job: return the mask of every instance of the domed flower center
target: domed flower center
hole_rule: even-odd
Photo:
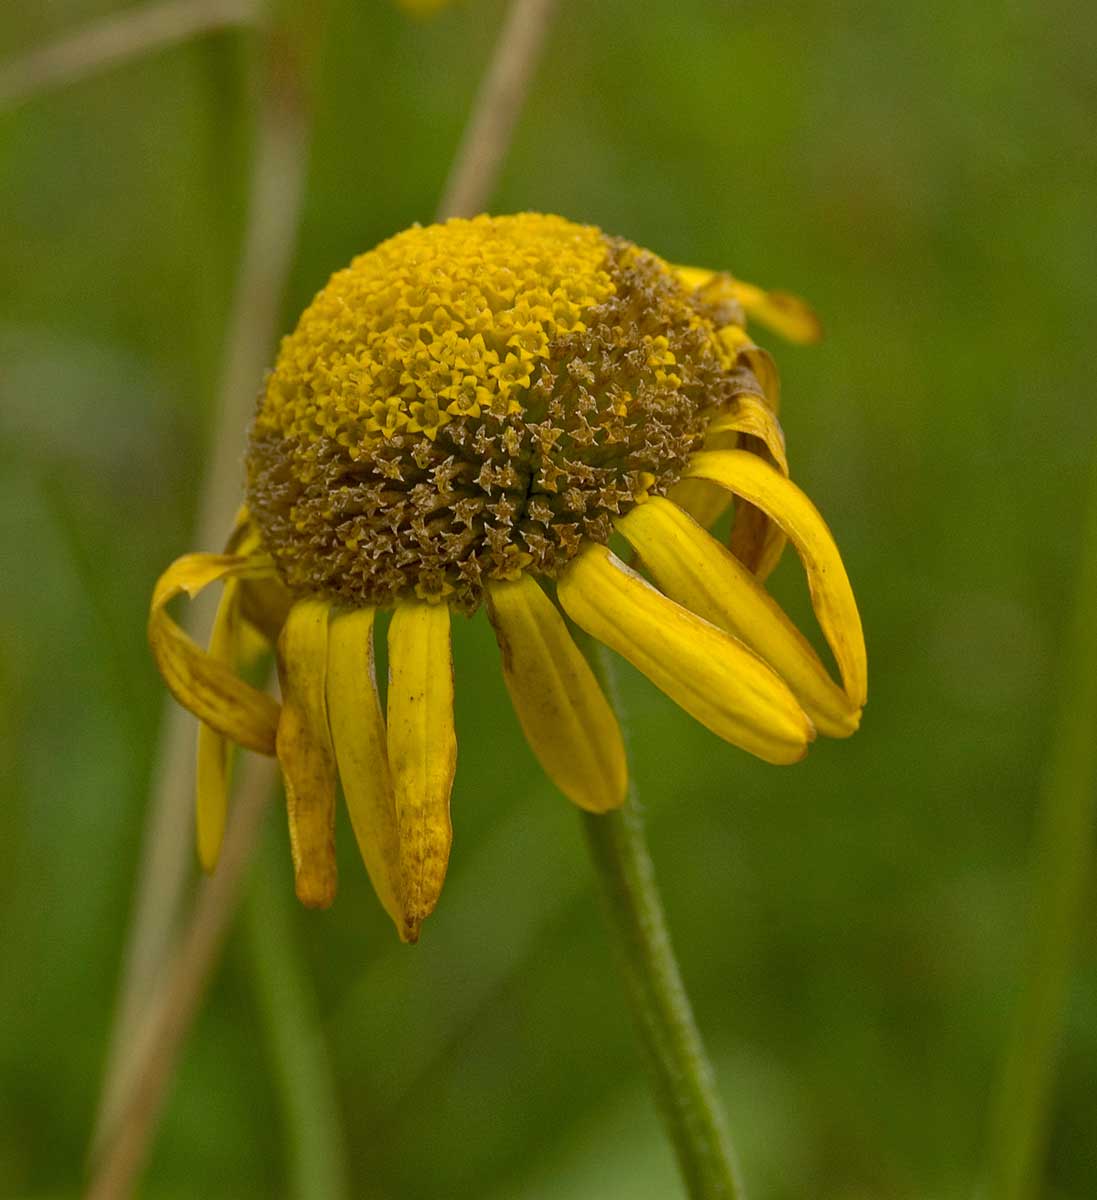
[[[487,579],[512,577],[524,570],[553,577],[587,539],[608,541],[612,520],[648,494],[662,494],[676,482],[690,453],[699,446],[708,418],[735,390],[729,363],[716,335],[717,321],[657,256],[555,216],[525,215],[464,220],[405,231],[358,259],[330,280],[283,343],[258,409],[248,450],[248,504],[268,549],[291,590],[333,596],[350,604],[387,605],[406,594],[443,598],[469,611],[478,605]]]

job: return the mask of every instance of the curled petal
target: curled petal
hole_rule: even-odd
[[[686,476],[715,481],[764,512],[779,525],[798,551],[806,571],[814,610],[840,669],[846,693],[854,706],[861,709],[867,697],[867,664],[862,627],[851,585],[830,531],[813,503],[797,486],[759,458],[741,450],[701,451],[691,459]]]
[[[225,553],[240,554],[249,554],[256,553],[261,547],[261,537],[258,527],[251,519],[249,510],[246,505],[241,505],[237,510],[234,519],[232,529],[225,545]]]
[[[784,433],[773,410],[764,398],[751,392],[743,392],[735,397],[726,411],[720,412],[711,420],[706,431],[705,448],[735,448],[741,438],[750,439],[745,448],[752,449],[759,442],[786,476],[788,472]],[[669,492],[669,498],[706,529],[711,527],[733,502],[727,490],[704,479],[680,479]],[[763,525],[749,530],[749,545],[743,529],[737,534],[733,526],[733,539],[738,539],[737,556],[755,571],[762,557],[773,558],[774,566],[784,543],[783,534],[766,519]],[[736,516],[736,525],[750,526],[746,513],[750,506],[742,506]],[[753,543],[758,538],[760,542],[756,550]]]
[[[699,524],[706,529],[710,528],[727,510],[732,504],[732,497],[726,490],[706,480],[696,479],[681,479],[668,491],[668,497]]]
[[[735,516],[729,538],[729,547],[737,559],[763,584],[778,564],[786,545],[786,536],[778,524],[769,518],[767,514],[748,502],[740,501],[736,506]]]
[[[174,698],[212,728],[237,743],[261,753],[273,754],[280,707],[273,698],[244,682],[228,666],[207,654],[167,614],[166,605],[183,591],[193,598],[211,583],[224,578],[263,578],[273,573],[269,559],[254,556],[200,554],[188,554],[175,561],[160,578],[154,590],[149,612],[148,639],[158,668]]]
[[[727,549],[670,501],[653,497],[617,521],[617,528],[629,540],[663,592],[704,619],[735,636],[766,661],[788,685],[820,733],[836,737],[849,736],[859,725],[859,711],[829,676],[812,647],[755,578]]]
[[[199,722],[197,740],[196,799],[196,842],[200,863],[205,871],[212,872],[217,862],[225,828],[230,782],[232,747],[226,737],[203,722]],[[213,625],[209,646],[209,657],[232,671],[236,669],[240,656],[239,579],[229,579],[224,586]]]
[[[403,936],[414,942],[422,921],[433,911],[444,882],[452,839],[450,801],[457,751],[454,723],[454,692],[449,609],[445,604],[409,600],[397,603],[388,632],[389,676],[387,709],[388,757],[394,790],[406,924]]]
[[[718,330],[717,335],[726,352],[738,363],[747,365],[758,381],[765,399],[775,413],[780,409],[780,379],[775,362],[769,352],[756,344],[744,328],[731,324]]]
[[[706,438],[721,434],[734,433],[755,437],[762,441],[783,474],[789,475],[784,434],[774,412],[763,399],[751,393],[743,393],[736,396],[728,410],[714,417],[706,432]]]
[[[822,335],[821,325],[817,316],[807,303],[797,296],[781,291],[767,291],[756,286],[739,280],[724,272],[712,272],[699,268],[679,267],[675,270],[685,284],[701,294],[708,303],[733,300],[741,305],[748,315],[792,342],[809,343],[818,341]]]
[[[401,888],[395,802],[388,762],[385,725],[376,684],[373,641],[374,609],[365,608],[337,613],[329,625],[327,692],[329,725],[345,799],[362,858],[378,897],[402,936],[407,931]]]
[[[627,786],[627,761],[618,722],[591,669],[572,638],[557,608],[532,578],[523,574],[513,581],[495,581],[488,588],[489,614],[501,652],[505,682],[526,737],[547,775],[571,801],[590,812],[603,812],[623,804]]]
[[[275,644],[293,602],[293,596],[272,570],[266,577],[241,580],[240,591],[241,612],[246,624],[244,661],[256,656],[265,648],[258,643],[258,639],[249,636],[254,630],[266,643]],[[240,555],[259,555],[262,548],[260,531],[252,520],[247,506],[241,506],[236,515],[233,528],[227,543],[225,552]],[[247,651],[250,643],[251,655]]]
[[[334,837],[336,765],[328,727],[326,692],[329,602],[310,597],[293,605],[278,641],[277,658],[283,701],[277,736],[277,752],[284,779],[297,897],[308,907],[326,908],[333,902],[337,883]]]
[[[718,736],[772,763],[792,763],[803,757],[815,730],[784,682],[741,642],[662,595],[603,546],[591,545],[573,559],[559,580],[558,595],[563,608],[579,626],[628,660],[672,699]]]
[[[240,598],[242,617],[270,644],[275,644],[293,603],[293,596],[274,574],[269,577],[241,580]]]
[[[737,280],[729,280],[731,292],[750,316],[793,343],[807,344],[819,341],[822,336],[822,327],[817,315],[805,301],[793,294],[781,291],[766,291],[754,285]]]
[[[736,397],[731,408],[715,417],[708,428],[705,449],[735,448],[729,438],[738,434],[742,439],[742,448],[768,454],[786,477],[789,473],[783,432],[773,410],[763,398],[747,392]],[[728,543],[734,555],[763,583],[780,561],[786,542],[785,534],[768,516],[749,503],[742,501],[737,505]],[[711,484],[702,480],[684,480],[678,486],[688,485]]]

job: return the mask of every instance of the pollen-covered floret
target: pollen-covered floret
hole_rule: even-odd
[[[512,578],[524,570],[553,577],[586,540],[607,541],[613,520],[647,494],[662,494],[676,482],[710,415],[744,385],[720,330],[727,322],[655,255],[558,217],[526,214],[412,228],[360,257],[330,280],[284,342],[257,413],[248,455],[248,504],[287,585],[298,593],[321,593],[355,604],[387,604],[410,592],[475,609],[488,579]]]

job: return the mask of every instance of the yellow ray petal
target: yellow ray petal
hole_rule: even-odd
[[[617,529],[629,540],[663,592],[707,621],[739,638],[775,670],[790,688],[820,733],[842,738],[857,730],[859,712],[829,676],[812,647],[753,576],[728,550],[670,501],[653,497],[616,522]]]
[[[706,433],[705,449],[733,449],[736,445],[728,440],[733,434],[743,437],[741,447],[749,451],[768,454],[785,475],[789,474],[783,432],[773,410],[763,398],[746,393],[736,397],[732,409],[714,418]],[[737,505],[728,543],[734,555],[763,583],[780,561],[786,542],[785,534],[769,517],[747,502],[742,501]],[[683,480],[677,485],[707,483],[701,480]]]
[[[676,267],[675,270],[686,286],[702,293],[703,298],[710,303],[718,303],[722,300],[733,300],[739,303],[748,315],[792,342],[809,343],[818,341],[822,335],[821,325],[817,316],[807,303],[797,296],[781,291],[768,291],[737,279],[724,272],[713,272],[691,267]]]
[[[729,409],[715,416],[706,430],[706,439],[723,434],[736,433],[755,437],[763,442],[784,475],[789,475],[784,434],[774,412],[763,399],[751,393],[743,393],[735,397]]]
[[[749,391],[736,396],[727,410],[716,415],[706,430],[705,449],[735,448],[743,436],[751,440],[744,448],[764,447],[784,473],[788,474],[784,434],[773,410],[763,397]],[[727,490],[706,480],[682,479],[670,490],[668,497],[707,530],[731,505],[732,499]],[[741,558],[748,557],[753,570],[765,553],[770,571],[784,545],[784,535],[765,518],[765,523],[749,530],[749,539],[743,536],[748,530],[733,531]],[[750,526],[749,519],[737,512],[736,525]]]
[[[779,291],[766,291],[754,285],[738,280],[730,280],[731,291],[749,315],[793,343],[807,344],[819,341],[822,336],[822,327],[817,315],[803,299],[790,293]]]
[[[785,548],[787,539],[782,529],[765,513],[745,500],[740,500],[736,505],[735,516],[729,538],[729,547],[734,556],[763,584],[778,564]]]
[[[454,693],[449,608],[445,605],[411,600],[398,602],[389,627],[388,754],[395,796],[406,920],[405,937],[415,941],[421,922],[433,911],[444,882],[452,838],[450,799],[456,763],[456,739],[454,725]]]
[[[407,929],[402,899],[395,802],[388,762],[385,725],[380,706],[375,675],[373,630],[374,609],[366,608],[337,613],[329,627],[327,693],[329,725],[346,803],[362,858],[378,897],[402,937]]]
[[[532,578],[525,574],[512,582],[493,581],[488,588],[489,615],[501,650],[505,682],[527,739],[547,775],[565,795],[577,805],[592,812],[603,812],[623,804],[627,786],[627,761],[618,722],[587,661],[574,642],[559,611]]]
[[[278,642],[277,655],[283,702],[277,735],[277,752],[285,784],[290,837],[298,899],[308,907],[327,908],[334,899],[337,881],[334,839],[336,765],[328,727],[326,695],[329,602],[311,597],[296,603],[290,611]]]
[[[681,479],[668,491],[668,497],[705,528],[710,528],[731,505],[732,499],[728,491],[706,480],[688,479]]]
[[[293,602],[293,596],[275,575],[263,578],[242,580],[240,591],[242,617],[272,645],[276,642]]]
[[[718,273],[708,268],[703,268],[672,264],[672,270],[686,287],[694,291],[700,291],[714,281],[718,281],[722,278]]]
[[[214,729],[239,744],[264,754],[273,754],[280,707],[273,698],[243,682],[232,670],[203,651],[167,614],[166,605],[182,591],[193,597],[211,583],[223,578],[262,578],[273,573],[269,558],[198,553],[178,558],[159,579],[152,596],[148,625],[148,640],[160,673],[177,701]]]
[[[250,554],[258,551],[261,544],[261,536],[258,528],[251,519],[249,510],[246,505],[241,505],[237,510],[234,519],[232,529],[225,545],[225,553],[238,554]]]
[[[858,709],[864,705],[867,694],[867,667],[863,633],[856,602],[843,563],[827,525],[808,497],[794,484],[757,457],[741,450],[701,451],[690,460],[686,476],[713,480],[745,499],[772,518],[780,526],[796,548],[804,564],[815,613],[839,666],[847,696]]]
[[[756,344],[746,330],[737,325],[732,324],[723,327],[717,331],[717,336],[726,351],[738,365],[746,365],[756,378],[767,402],[776,414],[780,409],[780,377],[773,357],[764,349]]]
[[[293,602],[293,596],[272,570],[265,578],[241,580],[240,601],[243,618],[246,622],[240,659],[245,662],[257,656],[266,647],[257,645],[257,639],[250,636],[254,629],[270,646],[275,644]],[[259,555],[262,551],[260,531],[252,520],[247,506],[240,506],[224,552],[239,555]]]
[[[199,721],[197,740],[196,799],[196,841],[200,863],[205,871],[212,872],[217,862],[225,828],[231,773],[231,744],[222,734]],[[239,616],[239,579],[229,579],[224,586],[211,633],[209,648],[209,656],[233,672],[237,668],[241,627]]]
[[[571,562],[559,580],[558,595],[563,608],[579,626],[627,659],[686,711],[719,736],[772,763],[791,763],[803,757],[815,730],[784,682],[742,643],[668,599],[621,562],[604,546],[590,545]]]

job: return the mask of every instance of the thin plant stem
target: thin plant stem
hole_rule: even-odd
[[[493,53],[492,59],[482,81],[439,205],[437,219],[474,216],[483,210],[493,191],[533,76],[557,0],[513,0]]]
[[[159,3],[137,5],[102,19],[0,65],[0,110],[14,107],[48,91],[80,81],[126,61],[136,59],[213,31],[255,23],[258,13],[258,0],[163,0]]]
[[[131,1087],[125,1096],[113,1124],[106,1129],[103,1149],[85,1200],[127,1200],[132,1195],[164,1103],[183,1040],[194,1019],[230,925],[246,870],[252,858],[278,775],[275,760],[246,753],[217,870],[200,885],[191,920],[165,978],[133,1038],[132,1052],[135,1064]]]
[[[1072,625],[1068,635],[1053,738],[1047,757],[1038,804],[1033,861],[1026,965],[993,1113],[982,1189],[987,1200],[1030,1200],[1043,1193],[1042,1181],[1057,1057],[1068,999],[1074,954],[1084,917],[1097,827],[1097,597],[1097,473],[1095,469],[1080,546]]]
[[[268,833],[244,906],[244,928],[260,1017],[270,1054],[277,1099],[283,1113],[290,1177],[287,1193],[293,1200],[346,1200],[348,1173],[332,1064],[323,1034],[316,1000],[303,959],[294,920],[294,897],[281,876],[286,875],[281,851]]]
[[[296,244],[307,168],[310,120],[306,81],[296,48],[287,49],[285,35],[275,29],[268,32],[264,86],[260,101],[246,228],[225,349],[207,473],[202,487],[194,544],[211,550],[223,543],[240,499],[240,454],[258,383],[269,358]],[[132,920],[123,960],[123,973],[92,1151],[94,1157],[128,1085],[133,1032],[167,959],[177,927],[193,859],[194,719],[168,698],[146,824]],[[198,604],[188,609],[183,622],[189,633],[201,641],[209,621],[210,606]]]
[[[187,955],[197,925],[209,919],[205,908],[216,900],[223,907],[216,917],[227,928],[238,897],[235,887],[211,895],[203,888],[176,949],[172,949],[193,841],[190,807],[193,790],[193,720],[169,702],[166,731],[146,833],[133,922],[127,947],[120,998],[93,1145],[94,1181],[88,1200],[125,1200],[133,1186],[151,1139],[179,1046],[197,1010],[197,1005],[220,948],[220,939],[208,943],[208,956]],[[277,12],[296,12],[296,32],[275,20],[268,36],[268,83],[261,106],[259,134],[253,169],[249,221],[225,359],[212,466],[203,489],[197,543],[214,546],[223,536],[239,497],[238,455],[259,379],[265,364],[294,247],[307,163],[308,111],[303,101],[315,64],[304,46],[315,49],[322,24],[316,5],[295,8],[293,0],[280,0]],[[493,152],[485,159],[477,138],[461,145],[450,177],[475,176],[487,192],[493,186],[523,92],[494,89],[495,102],[511,106],[506,122],[493,122]],[[482,160],[474,172],[465,169],[465,159],[475,154]],[[168,972],[164,993],[155,992],[155,980]],[[149,1017],[145,1015],[160,993],[167,997]],[[193,1003],[172,1002],[173,989]],[[170,1024],[156,1015],[165,1011],[174,1017]],[[529,0],[517,0],[515,8],[529,7]],[[193,617],[187,631],[197,633]]]
[[[614,939],[619,965],[649,1070],[659,1110],[668,1132],[691,1200],[743,1200],[743,1190],[711,1064],[702,1041],[674,953],[656,882],[642,815],[633,787],[622,809],[606,814],[581,813],[584,828]],[[613,667],[607,651],[585,639],[584,650],[618,712],[620,707],[611,676]]]

